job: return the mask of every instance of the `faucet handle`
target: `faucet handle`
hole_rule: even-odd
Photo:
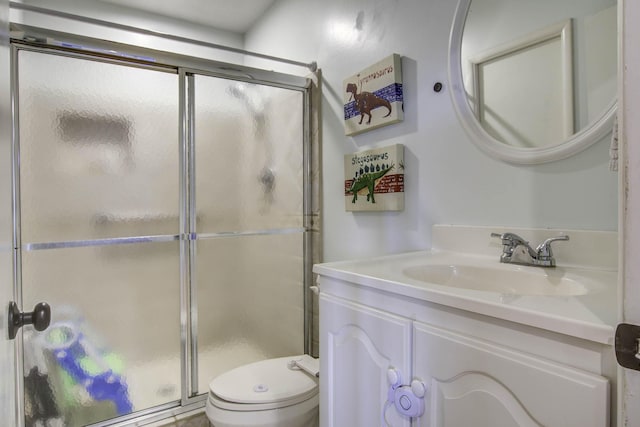
[[[536,249],[538,255],[538,259],[542,261],[550,261],[555,265],[555,261],[553,258],[553,254],[552,250],[551,243],[555,241],[569,241],[569,235],[562,235],[560,236],[552,237],[547,239],[540,244]]]
[[[503,245],[510,246],[516,246],[522,244],[528,244],[528,242],[521,237],[513,233],[507,232],[502,234],[498,233],[491,233],[491,237],[496,237],[501,239]]]
[[[496,233],[491,233],[492,238],[493,237],[501,238],[502,248],[501,262],[508,262],[510,261],[515,249],[519,246],[525,246],[530,254],[531,255],[532,250],[526,241],[521,237],[513,233],[507,232],[502,234]]]

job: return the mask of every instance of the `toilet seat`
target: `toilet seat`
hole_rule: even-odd
[[[224,373],[215,378],[209,385],[209,402],[218,408],[235,411],[255,411],[281,408],[297,404],[312,398],[318,394],[318,385],[317,380],[299,369],[289,367],[291,361],[303,356],[291,356],[261,361],[242,366]]]

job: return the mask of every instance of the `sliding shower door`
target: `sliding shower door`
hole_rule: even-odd
[[[16,50],[14,60],[17,82],[18,139],[16,143],[16,202],[18,278],[22,292],[22,307],[29,312],[39,300],[48,302],[52,309],[51,326],[40,334],[29,327],[23,328],[25,419],[27,426],[48,425],[82,426],[179,400],[181,396],[180,268],[179,227],[180,153],[179,146],[178,75],[173,73],[26,50]]]
[[[177,64],[159,66],[137,57],[135,62],[110,55],[115,50],[74,51],[16,43],[13,47],[14,166],[13,185],[15,300],[24,312],[43,300],[51,306],[51,326],[39,333],[31,325],[19,330],[17,345],[23,378],[19,381],[26,427],[104,425],[166,410],[165,415],[204,404],[209,383],[216,375],[245,363],[305,352],[306,327],[310,326],[306,288],[311,276],[309,210],[310,184],[306,88],[284,83],[247,83],[253,76],[227,78],[214,74],[203,60],[201,70],[180,66],[184,57],[171,57]]]
[[[201,75],[188,77],[192,100],[194,180],[192,190],[192,235],[197,236],[193,246],[192,282],[198,284],[194,288],[197,311],[197,374],[194,379],[194,392],[207,393],[209,382],[220,373],[243,364],[273,357],[304,353],[304,243],[304,155],[303,91],[247,83]]]

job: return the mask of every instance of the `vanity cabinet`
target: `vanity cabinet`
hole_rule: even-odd
[[[606,363],[607,347],[473,313],[369,288],[333,278],[320,276],[320,423],[321,427],[418,427],[513,427],[517,426],[576,427],[609,427],[609,382],[601,370]],[[390,386],[387,376],[390,368],[400,376],[403,386],[418,378],[426,386],[423,415],[413,418],[401,415],[392,404],[387,404]]]

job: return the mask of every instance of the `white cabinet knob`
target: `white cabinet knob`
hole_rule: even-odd
[[[387,371],[387,378],[388,382],[392,387],[396,387],[400,385],[402,381],[400,374],[398,370],[394,368],[389,368]]]
[[[426,385],[421,381],[417,379],[414,379],[411,383],[411,389],[414,394],[419,398],[423,398],[425,396],[426,392]]]

